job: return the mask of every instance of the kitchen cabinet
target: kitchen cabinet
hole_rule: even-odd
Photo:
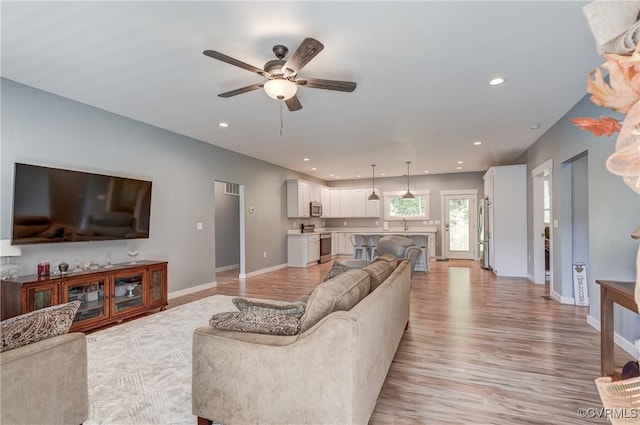
[[[288,266],[293,267],[306,267],[315,264],[317,264],[320,258],[320,234],[292,234],[287,236],[288,258]]]
[[[70,331],[87,331],[149,312],[152,309],[159,308],[163,310],[167,304],[167,262],[139,261],[135,264],[125,263],[115,265],[111,268],[101,268],[62,275],[54,275],[40,278],[36,275],[22,276],[15,279],[2,281],[2,320],[43,308],[76,300],[81,302]]]
[[[488,210],[489,220],[489,265],[497,276],[522,277],[527,277],[527,206],[526,165],[492,167],[484,174],[485,195],[489,200]]]
[[[321,187],[319,186],[313,185],[309,185],[309,202],[321,202]]]
[[[366,205],[365,208],[365,217],[381,217],[380,211],[381,205],[381,200],[369,200],[368,197],[372,194],[373,190],[371,189],[366,189],[365,192]],[[376,189],[376,193],[382,200],[382,194],[378,187]]]
[[[305,218],[310,217],[310,187],[309,183],[301,180],[287,180],[287,216],[290,218]]]
[[[347,255],[352,256],[354,252],[353,245],[351,241],[351,237],[352,233],[344,232],[338,232],[337,242],[338,248],[338,255]]]
[[[332,258],[338,255],[339,252],[338,247],[338,233],[336,232],[332,232],[331,235],[331,254]]]
[[[340,194],[340,217],[366,217],[366,189],[341,189]]]
[[[322,205],[322,208],[323,212],[322,217],[328,218],[332,216],[330,215],[331,211],[331,205],[330,190],[331,189],[327,188],[322,187],[324,188],[320,188],[320,201]]]
[[[330,188],[330,213],[329,217],[340,217],[341,204],[340,201],[340,189],[336,189]]]
[[[320,202],[323,208],[322,218],[379,217],[381,217],[381,201],[367,201],[371,192],[371,188],[331,188],[298,179],[287,180],[287,218],[310,218],[310,202]],[[376,187],[376,192],[382,198],[382,192]]]

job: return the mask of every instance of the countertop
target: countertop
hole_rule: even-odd
[[[343,228],[339,227],[329,228],[316,228],[314,233],[301,233],[300,229],[292,229],[287,232],[288,235],[295,235],[304,236],[322,233],[334,232],[347,233],[376,234],[405,234],[409,235],[413,234],[430,233],[437,233],[438,229],[436,226],[430,226],[428,227],[420,227],[410,228],[406,231],[390,229],[391,230],[386,231],[381,228]]]

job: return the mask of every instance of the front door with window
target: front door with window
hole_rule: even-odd
[[[458,195],[447,195],[443,196],[444,206],[444,254],[445,258],[458,259],[474,259],[476,254],[475,219],[476,212],[475,207],[475,195],[467,194],[462,194]]]

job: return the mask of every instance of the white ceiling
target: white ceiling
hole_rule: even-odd
[[[588,73],[602,62],[581,9],[586,2],[507,1],[489,2],[163,2],[2,2],[2,52],[1,73],[3,77],[326,180],[371,177],[370,163],[377,163],[376,176],[406,174],[405,161],[412,161],[411,174],[457,172],[458,161],[464,161],[462,172],[482,170],[513,161],[584,96]],[[285,44],[292,52],[305,37],[317,38],[326,48],[300,72],[299,76],[354,81],[359,85],[353,93],[303,88],[297,92],[304,109],[293,113],[283,108],[284,130],[280,136],[280,103],[259,90],[223,100],[216,94],[263,81],[263,77],[202,55],[206,48],[219,51],[260,68],[273,57],[272,45]],[[487,82],[497,75],[507,79],[504,85],[492,87]],[[219,121],[229,122],[230,128],[219,128]],[[529,128],[539,122],[540,130]],[[481,147],[471,144],[481,139]]]

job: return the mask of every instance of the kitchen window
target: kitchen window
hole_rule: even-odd
[[[404,199],[402,197],[406,191],[388,192],[384,192],[384,220],[401,220],[403,219],[428,220],[430,215],[430,190],[415,190],[411,192],[416,196],[411,199]]]

